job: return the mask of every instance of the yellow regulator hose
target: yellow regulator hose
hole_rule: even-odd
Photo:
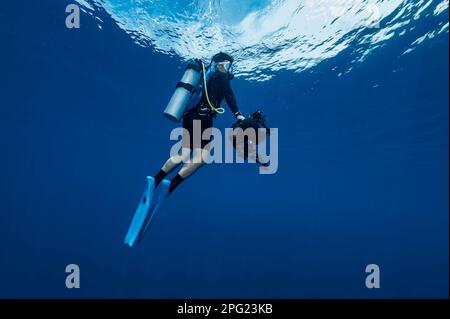
[[[210,101],[207,88],[206,75],[205,67],[204,63],[202,63],[203,73],[204,87],[206,99],[209,106],[212,110],[218,114],[223,114],[225,113],[225,109],[221,107],[217,108],[214,107]]]

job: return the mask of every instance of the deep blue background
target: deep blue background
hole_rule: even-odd
[[[344,77],[336,77],[349,66],[351,56],[348,51],[304,73],[282,72],[270,82],[258,83],[235,80],[233,86],[242,110],[249,113],[260,107],[264,110],[272,127],[278,127],[280,133],[279,172],[270,176],[259,175],[255,165],[212,165],[204,168],[175,192],[141,245],[132,250],[122,243],[142,191],[145,176],[156,172],[167,157],[171,144],[167,138],[173,126],[161,113],[185,66],[177,60],[138,46],[105,16],[103,30],[98,29],[93,19],[83,13],[80,30],[68,30],[64,26],[66,1],[5,2],[1,7],[0,148],[0,297],[277,297],[376,297],[448,297],[448,33],[427,42],[409,55],[399,56],[413,40],[427,31],[427,20],[422,20],[413,33],[391,41]],[[71,262],[81,266],[81,290],[65,289],[65,266]],[[381,266],[381,290],[365,289],[365,266],[371,262]],[[220,128],[230,125],[233,120],[229,112],[216,123]]]

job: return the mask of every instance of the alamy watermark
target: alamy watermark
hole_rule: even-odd
[[[79,289],[80,287],[80,267],[76,264],[70,264],[66,266],[65,271],[68,274],[65,281],[66,288],[71,289],[75,289],[73,288]]]
[[[380,267],[376,264],[370,264],[366,266],[365,272],[368,274],[365,281],[366,288],[371,289],[379,289],[380,287]]]
[[[178,158],[178,162],[189,163],[203,163],[207,164],[216,163],[222,164],[249,163],[260,163],[259,174],[275,174],[278,169],[278,128],[272,128],[269,129],[261,128],[256,129],[251,127],[245,129],[239,128],[225,128],[225,136],[218,128],[209,128],[202,131],[200,120],[194,120],[192,135],[185,128],[177,128],[173,129],[170,135],[170,140],[178,142],[171,147],[170,154],[171,158]],[[204,150],[200,156],[193,156],[190,151],[201,148]]]
[[[80,27],[80,9],[78,5],[74,4],[70,4],[66,6],[65,12],[69,15],[66,17],[65,24],[68,29],[79,29]]]

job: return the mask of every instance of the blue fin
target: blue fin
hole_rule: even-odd
[[[152,203],[154,198],[155,188],[155,182],[153,177],[149,176],[146,180],[146,184],[142,198],[136,211],[128,231],[125,240],[125,244],[128,244],[131,248],[134,245],[144,225]]]
[[[156,192],[154,202],[150,210],[150,212],[147,216],[147,219],[145,223],[145,228],[142,229],[142,232],[139,237],[139,241],[141,241],[147,230],[155,219],[166,198],[169,196],[169,192],[170,182],[169,180],[164,179],[161,183]]]

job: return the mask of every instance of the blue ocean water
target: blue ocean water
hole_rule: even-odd
[[[448,1],[336,1],[330,6],[324,1],[105,1],[48,1],[6,2],[0,10],[2,76],[0,80],[0,170],[0,298],[107,298],[448,298],[448,159],[448,114],[449,92]],[[279,128],[279,171],[273,175],[259,175],[256,165],[208,165],[187,181],[170,198],[153,226],[139,246],[131,249],[122,243],[144,185],[145,176],[156,172],[167,157],[172,144],[168,137],[175,124],[161,115],[189,57],[209,58],[219,50],[229,50],[236,58],[236,79],[231,82],[241,109],[246,115],[259,108],[265,112],[269,126]],[[66,5],[76,2],[82,9],[80,29],[66,29]],[[81,288],[69,290],[65,285],[67,264],[78,264],[81,271]],[[381,267],[381,289],[367,289],[365,267],[374,263]],[[230,126],[235,121],[229,112],[215,122],[220,129]]]

